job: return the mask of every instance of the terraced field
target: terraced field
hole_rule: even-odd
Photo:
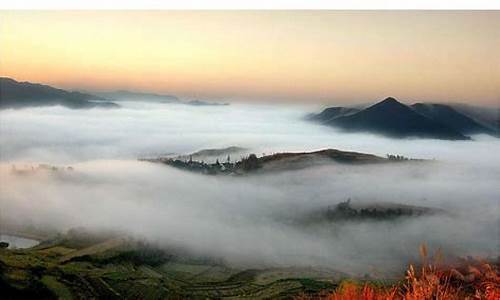
[[[218,299],[222,298],[233,299],[246,298],[250,299],[289,298],[302,292],[315,292],[325,289],[334,289],[343,274],[328,270],[317,270],[310,268],[281,268],[243,270],[207,260],[193,259],[171,255],[162,256],[163,262],[152,256],[153,250],[141,247],[126,239],[115,238],[78,248],[71,248],[68,239],[43,243],[35,248],[22,250],[0,250],[0,287],[6,292],[2,299],[17,298],[36,293],[38,299],[167,299],[171,298],[176,299],[186,298],[195,299]]]

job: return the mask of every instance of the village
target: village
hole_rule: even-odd
[[[249,156],[245,157],[238,161],[232,162],[229,154],[224,162],[220,162],[218,158],[214,163],[208,163],[203,160],[199,161],[194,160],[190,155],[188,160],[184,160],[177,158],[164,158],[164,157],[152,159],[138,159],[142,161],[159,162],[176,168],[190,171],[210,175],[239,175],[252,170],[258,169],[260,166],[259,160],[255,154],[250,154]]]

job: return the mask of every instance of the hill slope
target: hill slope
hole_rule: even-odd
[[[389,163],[411,161],[423,161],[419,159],[410,159],[400,156],[390,156],[385,158],[370,154],[337,150],[338,149],[326,149],[310,152],[291,152],[277,153],[260,157],[252,154],[235,162],[228,161],[224,162],[207,163],[203,161],[192,160],[192,157],[182,156],[175,158],[167,157],[151,158],[144,158],[139,160],[157,163],[162,163],[176,168],[188,171],[211,175],[240,175],[256,173],[260,174],[266,173],[297,170],[315,166],[328,164],[332,162],[348,164],[364,164]]]
[[[99,107],[104,107],[113,108],[120,106],[103,98],[85,93],[77,92],[71,92],[46,85],[38,84],[27,82],[19,82],[13,79],[5,77],[0,77],[0,108],[18,108],[34,106],[46,106],[61,105],[70,108],[75,109]]]
[[[290,299],[304,291],[315,292],[326,289],[333,290],[341,279],[348,275],[328,268],[309,268],[303,267],[246,269],[238,266],[229,265],[214,257],[190,255],[185,249],[164,248],[127,238],[113,238],[109,240],[92,242],[80,246],[82,237],[63,235],[44,242],[35,248],[20,250],[0,249],[0,289],[2,293],[2,299],[184,299],[218,299],[222,298],[239,299]]]

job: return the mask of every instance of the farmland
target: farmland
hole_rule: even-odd
[[[5,249],[0,250],[1,286],[12,299],[36,294],[43,299],[87,299],[98,298],[117,299],[214,298],[287,298],[302,293],[313,293],[322,290],[333,290],[344,274],[326,269],[300,268],[279,268],[247,269],[237,268],[213,259],[183,255],[178,252],[167,253],[144,243],[127,238],[116,238],[83,242],[63,236],[42,243],[38,246],[30,249],[9,250]]]

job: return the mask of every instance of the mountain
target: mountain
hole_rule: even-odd
[[[364,130],[399,138],[406,137],[419,137],[458,140],[464,140],[468,138],[463,134],[416,112],[409,107],[397,101],[396,99],[390,97],[378,103],[352,115],[342,116],[333,120],[335,125],[349,131],[355,131]]]
[[[120,106],[103,98],[97,96],[84,93],[59,89],[46,85],[27,82],[19,82],[13,79],[5,77],[0,77],[0,108],[18,108],[34,106],[46,106],[61,105],[69,108],[76,109],[99,107],[115,108]]]
[[[460,113],[452,107],[447,105],[441,104],[431,104],[417,103],[410,106],[415,110],[415,111],[431,119],[436,120],[450,128],[455,130],[464,134],[470,134],[483,133],[494,134],[495,132],[489,128],[485,127],[469,117],[465,116],[464,114]]]
[[[439,110],[435,113],[428,112],[425,114],[418,112],[426,110],[417,105],[417,110],[413,107],[400,103],[396,99],[389,97],[382,101],[359,111],[351,108],[340,108],[336,107],[313,116],[309,118],[318,121],[323,124],[337,127],[349,132],[371,132],[391,137],[398,138],[414,137],[425,138],[431,138],[451,140],[464,140],[471,139],[464,134],[471,131],[462,132],[463,128],[474,129],[479,129],[475,127],[472,119],[469,123],[465,120],[466,116],[460,117],[452,113],[445,109]],[[450,127],[446,123],[455,125]],[[439,120],[442,117],[444,121]],[[454,128],[460,128],[460,130]]]
[[[105,97],[114,101],[140,100],[153,102],[170,103],[177,103],[181,102],[176,96],[142,92],[138,92],[123,90],[117,90],[119,91],[105,92],[96,92],[96,94]]]

